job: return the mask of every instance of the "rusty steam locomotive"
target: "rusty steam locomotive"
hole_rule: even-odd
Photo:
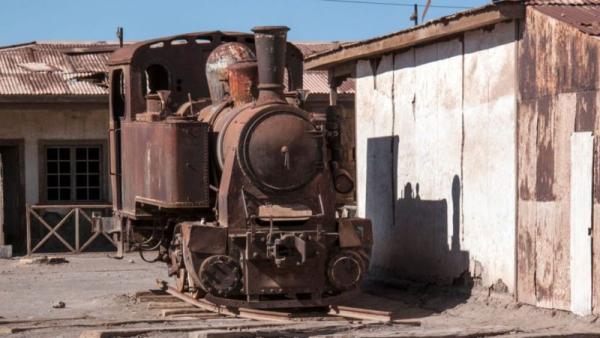
[[[179,290],[220,304],[253,307],[286,307],[326,305],[357,287],[367,270],[372,243],[371,223],[367,219],[338,217],[336,213],[336,192],[347,193],[353,189],[352,179],[339,165],[339,139],[334,107],[327,113],[311,113],[301,109],[305,95],[302,90],[303,58],[298,48],[286,41],[288,27],[255,27],[252,34],[213,32],[189,34],[148,41],[126,46],[116,51],[109,59],[111,184],[114,214],[112,222],[122,228],[125,242],[129,234],[138,250],[158,250],[156,261],[166,262]],[[140,240],[133,234],[145,232],[149,235]]]

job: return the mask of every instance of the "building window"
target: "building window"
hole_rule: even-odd
[[[45,191],[46,198],[48,202],[73,202],[96,201],[102,200],[102,147],[98,145],[68,146],[55,145],[45,147],[46,169],[45,176],[46,180]]]

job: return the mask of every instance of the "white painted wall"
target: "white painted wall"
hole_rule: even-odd
[[[484,285],[490,285],[500,279],[513,291],[515,270],[516,118],[515,62],[516,58],[515,27],[514,23],[502,23],[489,30],[478,30],[465,33],[464,37],[434,43],[383,57],[375,70],[371,61],[358,61],[357,66],[357,186],[359,214],[373,219],[375,230],[375,247],[371,269],[379,276],[449,281],[468,270],[482,278]],[[387,137],[389,146],[380,141]]]
[[[25,139],[25,175],[26,203],[31,204],[38,203],[39,191],[39,140],[83,140],[87,139],[100,140],[108,140],[108,104],[105,108],[100,104],[61,104],[35,105],[13,105],[3,104],[0,108],[0,139]]]

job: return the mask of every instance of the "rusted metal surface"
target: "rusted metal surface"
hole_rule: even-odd
[[[124,157],[122,179],[129,183],[123,187],[124,204],[123,209],[135,215],[139,204],[150,205],[163,208],[190,208],[209,207],[208,166],[208,127],[204,124],[182,120],[166,120],[152,123],[142,122],[125,122],[122,126],[122,132],[126,137],[123,144],[122,153]],[[189,177],[189,181],[181,179]],[[190,185],[191,180],[196,183]]]
[[[284,76],[286,51],[287,27],[272,27],[267,26],[263,27],[255,27],[254,29],[258,67],[258,77],[259,81],[258,86],[259,91],[258,102],[260,104],[279,102],[286,102],[283,96],[284,86]]]
[[[600,35],[600,6],[600,1],[594,5],[569,5],[549,6],[545,5],[539,6],[535,6],[535,9],[551,17],[569,24],[585,33],[592,35]]]
[[[569,310],[571,303],[569,270],[570,244],[570,163],[571,149],[570,140],[572,132],[597,130],[599,116],[596,112],[598,93],[598,41],[580,27],[574,27],[571,20],[586,10],[586,6],[532,6],[527,8],[525,23],[522,27],[518,58],[520,96],[518,102],[519,115],[518,132],[518,223],[517,251],[518,269],[518,297],[520,301],[539,306]],[[600,290],[597,286],[598,277],[594,277],[594,305],[600,298]],[[593,191],[595,197],[600,187],[595,180]],[[593,259],[597,261],[599,255],[595,254]],[[599,274],[595,269],[593,276]]]
[[[66,95],[89,96],[104,96],[108,94],[104,81],[107,68],[107,62],[111,53],[118,49],[119,45],[100,42],[81,43],[77,42],[30,42],[17,45],[0,47],[0,95]],[[322,72],[307,72],[304,78],[304,84],[299,85],[312,93],[328,93],[327,74]],[[327,43],[303,43],[298,45],[304,56],[327,49],[336,45]],[[346,93],[352,93],[354,88],[353,81],[349,80],[347,84],[343,84],[341,92]],[[124,47],[128,49],[129,44]]]
[[[543,5],[547,6],[564,5],[576,6],[587,5],[591,5],[600,4],[600,0],[525,0],[524,3],[528,5]],[[522,1],[520,0],[512,0],[515,1]]]
[[[228,71],[228,67],[239,62],[249,62],[255,60],[255,55],[249,47],[243,44],[235,42],[230,42],[219,46],[212,51],[206,63],[206,74],[209,80],[209,90],[212,102],[218,102],[223,100],[226,94],[230,92],[228,80],[229,76]]]
[[[257,64],[254,62],[241,62],[228,67],[228,79],[230,92],[230,96],[235,105],[239,105],[251,102],[256,96],[256,90],[255,85],[257,82]]]
[[[192,34],[140,43],[126,51],[116,52],[111,63],[111,150],[114,211],[119,223],[132,225],[134,230],[149,225],[163,235],[134,245],[141,249],[159,248],[158,260],[166,262],[179,290],[225,305],[238,304],[253,308],[327,305],[358,287],[367,270],[372,243],[371,229],[369,220],[352,219],[344,231],[355,231],[355,242],[341,250],[336,215],[336,187],[348,192],[354,184],[338,162],[339,124],[333,115],[310,113],[293,100],[289,103],[286,98],[300,93],[283,93],[299,89],[302,83],[302,53],[286,40],[287,27],[256,27],[253,39],[241,34],[212,33],[205,37],[209,42],[197,43],[198,35]]]

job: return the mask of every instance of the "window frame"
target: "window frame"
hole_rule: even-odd
[[[38,160],[39,184],[38,199],[40,204],[65,205],[105,204],[109,204],[108,190],[109,174],[107,146],[107,141],[102,139],[88,139],[84,140],[38,140]],[[71,177],[71,200],[48,200],[47,191],[48,187],[47,164],[47,148],[58,147],[69,148],[73,156],[75,156],[75,148],[80,147],[92,147],[92,146],[100,148],[100,175],[99,179],[100,195],[98,200],[76,200],[76,186],[75,163],[76,161],[74,157],[70,157]]]

